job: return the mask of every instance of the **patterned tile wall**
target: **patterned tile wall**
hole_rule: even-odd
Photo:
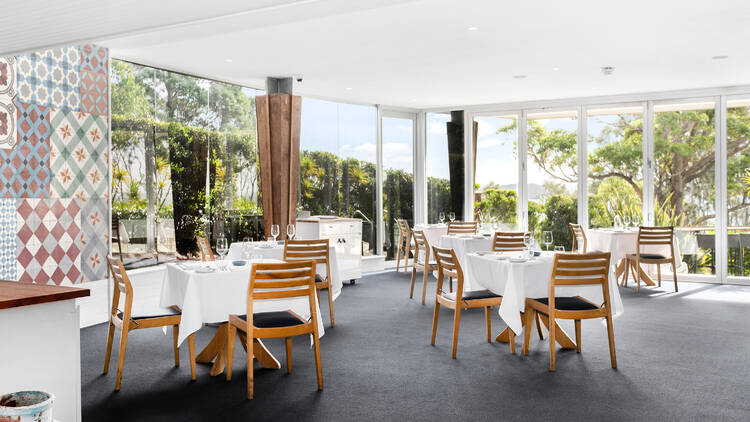
[[[109,165],[108,161],[109,61],[107,49],[88,44],[46,50],[13,57],[0,57],[0,278],[32,283],[66,285],[106,278],[105,259],[108,253],[109,209],[108,196]]]

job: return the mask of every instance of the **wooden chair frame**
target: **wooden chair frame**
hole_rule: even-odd
[[[497,297],[474,299],[465,299],[463,294],[464,280],[463,272],[457,257],[452,249],[432,247],[438,266],[438,277],[432,328],[431,345],[435,345],[439,313],[439,309],[441,305],[454,311],[452,358],[456,359],[460,320],[462,309],[484,308],[486,323],[486,341],[491,344],[491,307],[501,305],[502,297]],[[454,299],[445,296],[442,287],[446,275],[457,280],[457,286]],[[511,331],[510,343],[511,351],[515,355],[515,345],[514,336]]]
[[[423,231],[419,230],[412,231],[414,237],[415,247],[414,258],[412,268],[412,273],[409,299],[413,298],[413,293],[417,270],[423,271],[422,305],[426,304],[425,303],[428,272],[438,270],[437,262],[431,263],[430,260],[430,246]],[[424,251],[423,262],[419,262],[420,251]]]
[[[492,250],[496,252],[509,251],[522,251],[527,250],[523,240],[530,235],[524,232],[495,232],[493,237],[492,246]]]
[[[396,271],[399,272],[400,263],[402,256],[404,257],[404,272],[407,273],[408,267],[409,256],[412,249],[412,233],[407,221],[404,219],[397,219],[396,221],[399,229],[399,233],[396,256],[397,262]]]
[[[255,339],[270,338],[284,338],[286,347],[287,372],[292,373],[292,337],[312,333],[318,384],[318,390],[323,390],[323,382],[317,317],[315,276],[316,272],[316,260],[282,263],[258,263],[253,265],[249,282],[246,319],[236,315],[230,315],[228,324],[226,380],[231,381],[234,347],[238,329],[245,334],[245,348],[247,352],[247,397],[252,400],[254,393],[254,372],[253,368],[254,350],[253,343]],[[269,328],[258,328],[253,323],[253,300],[291,298],[308,296],[311,316],[308,321],[290,310],[288,312],[300,321],[297,325]]]
[[[302,260],[315,262],[317,271],[317,264],[325,265],[326,271],[326,276],[323,280],[316,279],[315,286],[319,303],[320,301],[320,290],[324,289],[328,289],[328,298],[331,327],[335,327],[334,312],[334,307],[332,295],[331,280],[330,255],[330,243],[329,239],[319,239],[315,240],[285,240],[283,261],[289,262]]]
[[[148,328],[172,326],[173,330],[174,359],[176,368],[180,365],[178,344],[179,326],[181,319],[181,314],[143,318],[133,318],[132,312],[133,298],[133,288],[121,260],[107,257],[108,264],[114,285],[112,304],[109,319],[109,325],[103,375],[108,373],[115,328],[121,329],[120,347],[119,349],[115,392],[120,390],[123,369],[129,331]],[[190,360],[191,380],[196,380],[195,352],[194,335],[190,334],[188,338]],[[118,308],[121,294],[125,297],[124,307],[121,313]]]
[[[477,221],[473,221],[465,222],[454,221],[454,222],[448,222],[447,235],[458,234],[476,234],[478,230],[478,225]]]
[[[641,264],[656,264],[657,268],[657,274],[658,286],[661,287],[661,264],[671,264],[675,288],[675,292],[678,292],[678,283],[676,269],[676,260],[674,246],[674,227],[645,227],[643,226],[639,228],[637,240],[636,254],[631,254],[626,256],[626,266],[623,279],[623,286],[627,287],[629,276],[631,269],[636,280],[637,286],[637,291],[640,292],[640,285],[644,275],[645,275]],[[644,257],[641,246],[668,245],[670,249],[670,256],[662,258],[652,258]]]
[[[585,232],[582,225],[574,223],[569,223],[569,227],[573,237],[571,249],[571,252],[576,253],[587,253],[587,240]]]
[[[201,261],[215,261],[215,256],[212,250],[209,242],[207,238],[201,237],[196,237],[198,246],[200,251]]]
[[[581,352],[581,319],[605,318],[606,322],[612,368],[617,368],[608,279],[610,263],[610,252],[604,253],[574,254],[555,254],[553,266],[549,281],[547,304],[531,298],[526,298],[525,320],[526,328],[524,335],[523,354],[528,355],[532,324],[537,314],[547,315],[548,319],[549,337],[550,371],[556,371],[556,332],[555,325],[557,319],[570,319],[574,320],[577,353]],[[603,305],[598,305],[579,296],[574,297],[591,305],[596,309],[584,310],[562,310],[556,308],[555,286],[592,285],[601,284],[603,299]]]

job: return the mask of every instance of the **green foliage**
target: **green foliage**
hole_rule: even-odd
[[[493,188],[483,190],[482,194],[481,201],[475,203],[475,210],[479,210],[485,221],[514,225],[517,223],[517,193],[513,190],[508,190]]]
[[[541,231],[551,231],[553,235],[554,246],[560,245],[565,246],[569,251],[572,245],[572,236],[568,224],[577,222],[577,199],[569,195],[554,195],[547,199],[544,205],[544,213],[545,217],[541,225],[541,230],[534,231],[534,235],[541,244]]]

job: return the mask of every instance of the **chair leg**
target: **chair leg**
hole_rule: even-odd
[[[173,341],[174,353],[175,367],[179,367],[180,365],[179,352],[178,343],[179,329],[179,325],[173,325]]]
[[[285,337],[286,354],[287,364],[287,373],[291,374],[292,370],[292,339],[291,337],[287,337],[286,339]]]
[[[423,272],[423,279],[422,300],[422,305],[425,305],[426,291],[429,268],[431,267],[426,266]]]
[[[196,380],[196,366],[195,349],[194,334],[190,334],[188,338],[189,352],[190,365],[191,375],[191,380],[194,381]]]
[[[556,371],[556,352],[555,325],[555,321],[553,315],[548,315],[548,319],[549,323],[548,327],[549,335],[549,357],[550,355],[549,370],[552,371]]]
[[[574,320],[575,330],[576,341],[576,345],[577,353],[581,353],[581,320]]]
[[[233,361],[233,357],[236,339],[237,328],[233,325],[231,323],[227,323],[228,333],[227,332],[226,359],[227,359],[225,371],[226,373],[226,380],[230,382],[232,375]],[[252,358],[249,358],[249,361],[247,369],[248,372],[252,373],[253,369],[252,362]],[[252,357],[252,345],[247,345],[247,355]]]
[[[318,390],[323,390],[323,384],[322,365],[320,351],[320,347],[319,338],[313,334],[314,347],[317,376],[318,386]]]
[[[126,352],[128,335],[129,331],[126,327],[130,326],[130,320],[128,319],[127,321],[123,321],[123,328],[121,331],[120,347],[118,357],[118,363],[116,380],[115,391],[119,391],[120,389],[123,369],[125,356]]]
[[[440,303],[436,300],[435,306],[434,308],[433,323],[432,327],[431,344],[433,346],[435,345],[436,335],[438,322],[439,312]]]
[[[637,291],[639,294],[640,290],[640,285],[642,273],[642,268],[639,261],[636,261],[636,266],[637,268],[635,270],[636,276],[635,276],[637,284]]]
[[[412,299],[413,297],[413,292],[415,283],[416,273],[416,266],[413,265],[412,271],[411,284],[410,290],[410,294],[409,298]]]
[[[658,287],[661,287],[661,264],[657,264],[657,273]]]
[[[453,288],[452,277],[449,277],[449,293],[452,293],[453,292]]]
[[[542,322],[540,317],[535,311],[534,313],[535,317],[535,321],[538,335],[540,340],[544,340],[544,336],[542,328]]]
[[[491,317],[490,315],[491,307],[487,306],[489,307],[485,307],[486,330],[486,338],[488,343],[491,343]]]
[[[329,311],[330,313],[331,327],[335,327],[334,314],[334,308],[332,296],[332,288],[330,280],[329,279],[328,285],[328,289],[327,287],[328,293]]]
[[[678,292],[678,283],[676,270],[676,266],[675,259],[673,259],[672,262],[672,270],[675,288],[675,292]]]
[[[114,336],[115,327],[110,321],[109,325],[107,341],[103,374],[107,374],[108,372],[111,354],[112,347]]]
[[[409,255],[411,251],[411,245],[407,245],[405,250],[404,263],[404,273],[407,273],[408,271],[408,267]]]
[[[459,330],[461,311],[460,305],[457,302],[454,317],[453,337],[452,352],[452,358],[454,359],[456,358]]]
[[[625,267],[623,273],[623,279],[621,283],[622,287],[627,287],[628,283],[629,276],[630,270],[630,262],[626,257],[625,262]]]
[[[247,332],[246,337],[247,344],[246,345],[247,352],[246,355],[247,374],[246,378],[247,382],[247,399],[253,399],[254,391],[254,368],[253,364],[254,356],[254,349],[253,338],[251,334]],[[230,333],[229,337],[233,339],[236,332],[236,328],[229,324],[230,329]],[[231,369],[230,365],[227,369]]]
[[[508,328],[509,340],[509,344],[511,352],[511,354],[515,355],[516,353],[516,348],[515,339],[516,335],[512,329]]]
[[[615,369],[617,368],[616,355],[615,351],[614,334],[613,330],[612,317],[608,316],[606,318],[608,337],[610,351],[611,363],[612,368]]]
[[[524,355],[528,355],[532,327],[535,321],[537,322],[537,328],[541,331],[536,315],[536,313],[533,309],[527,308],[525,312],[524,343],[523,341],[522,352]]]
[[[396,253],[397,262],[396,271],[399,272],[401,258],[402,248],[402,244],[403,240],[400,238],[399,237],[399,242],[397,246],[397,255]]]

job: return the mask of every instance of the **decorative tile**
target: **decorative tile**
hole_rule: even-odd
[[[2,198],[0,201],[0,279],[5,280],[16,280],[16,219],[16,199]]]
[[[47,65],[44,61],[46,52],[34,52],[21,56],[17,57],[18,83],[18,88],[17,93],[19,101],[27,103],[34,103],[45,106],[49,104],[49,91],[46,83],[49,76],[49,71]]]
[[[18,141],[12,150],[0,149],[0,196],[7,198],[42,198],[49,197],[49,185],[50,181],[49,160],[50,149],[49,140],[50,125],[48,108],[32,104],[18,103],[17,122]]]
[[[108,73],[108,68],[109,64],[108,59],[108,50],[105,48],[90,44],[83,44],[80,49],[80,65],[81,69],[85,69],[94,72],[101,72]]]
[[[52,110],[51,115],[51,126],[55,129],[50,138],[51,152],[50,156],[51,182],[51,196],[63,198],[75,197],[81,199],[106,197],[107,192],[108,156],[107,128],[105,118],[101,116],[80,111],[76,112],[65,110]]]
[[[14,102],[16,96],[17,78],[16,76],[15,57],[0,57],[0,148],[12,148],[15,144],[17,140],[16,131],[16,109]]]
[[[107,203],[104,199],[93,198],[83,202],[81,214],[81,262],[83,282],[87,282],[101,280],[106,277],[106,259],[109,249],[108,241],[109,225],[108,221],[109,215]]]
[[[80,106],[80,79],[79,75],[80,67],[80,55],[77,47],[65,47],[27,54],[18,58],[18,92],[19,100],[23,102],[32,103],[50,107],[78,110]]]
[[[80,90],[81,110],[90,113],[94,113],[100,115],[107,115],[108,111],[108,82],[107,73],[103,71],[97,72],[85,69],[81,69],[81,75]]]
[[[16,239],[17,269],[18,282],[63,285],[78,284],[81,280],[81,257],[79,248],[81,236],[81,208],[77,199],[18,199],[17,203],[16,224],[17,235]]]

